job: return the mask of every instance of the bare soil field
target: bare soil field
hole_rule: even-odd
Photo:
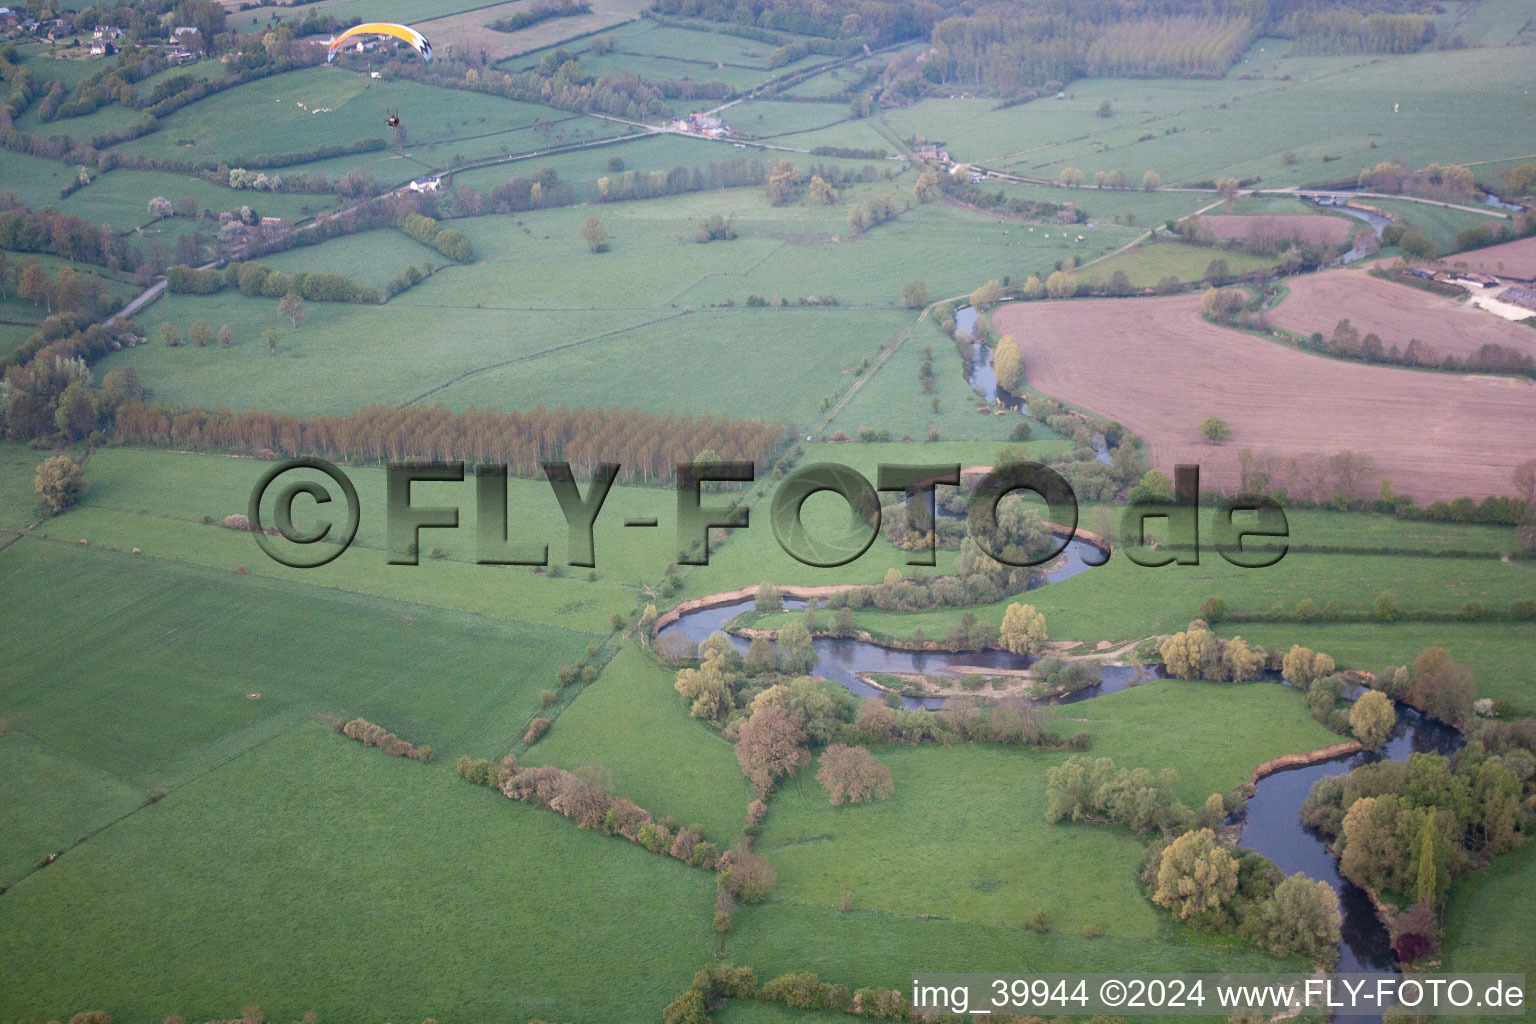
[[[1373,277],[1360,270],[1334,269],[1289,279],[1290,294],[1271,311],[1268,318],[1277,326],[1307,334],[1319,331],[1329,338],[1340,320],[1347,317],[1361,335],[1376,332],[1387,350],[1395,345],[1404,350],[1414,337],[1430,345],[1439,355],[1465,356],[1491,342],[1536,357],[1536,330],[1474,308],[1468,303]]]
[[[457,56],[468,57],[483,52],[492,62],[556,44],[565,40],[611,27],[635,19],[644,5],[640,0],[592,0],[592,10],[588,14],[549,19],[510,33],[496,31],[487,27],[490,23],[527,8],[525,4],[511,2],[418,22],[413,24],[430,38],[436,48],[447,54],[449,45]]]
[[[1199,221],[1202,232],[1218,239],[1240,239],[1246,242],[1270,242],[1288,238],[1299,242],[1331,245],[1345,242],[1360,224],[1353,220],[1337,216],[1300,214],[1250,215],[1217,214],[1200,216]]]
[[[1346,449],[1370,455],[1375,467],[1359,474],[1356,492],[1375,493],[1381,476],[1391,477],[1397,490],[1421,500],[1510,493],[1510,472],[1536,448],[1536,384],[1522,379],[1432,373],[1326,359],[1203,321],[1198,294],[1152,298],[1017,303],[1001,307],[992,316],[996,329],[1019,338],[1025,377],[1031,387],[1124,424],[1147,442],[1151,465],[1170,473],[1176,463],[1199,464],[1203,483],[1234,490],[1239,486],[1238,450],[1251,449],[1285,472],[1293,493],[1332,489],[1324,460]],[[1221,446],[1210,446],[1196,435],[1196,426],[1209,415],[1227,420],[1232,434]]]
[[[1445,262],[1454,268],[1465,266],[1473,271],[1527,281],[1536,280],[1536,235],[1526,238],[1448,257]]]

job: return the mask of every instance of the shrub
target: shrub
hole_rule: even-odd
[[[833,743],[824,750],[816,779],[829,793],[831,804],[856,803],[887,798],[895,791],[890,769],[882,764],[864,747]]]
[[[745,903],[753,904],[762,902],[770,893],[776,881],[776,871],[768,861],[754,854],[738,850],[732,850],[721,857],[718,878],[719,887]]]
[[[538,717],[532,720],[523,738],[525,745],[533,745],[547,732],[551,724],[551,720],[546,718]]]

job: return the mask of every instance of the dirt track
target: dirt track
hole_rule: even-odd
[[[1246,448],[1316,466],[1315,456],[1353,450],[1370,454],[1377,468],[1364,486],[1374,494],[1378,476],[1391,476],[1397,489],[1421,500],[1509,493],[1512,468],[1536,453],[1536,384],[1521,379],[1443,374],[1345,362],[1316,356],[1204,322],[1199,295],[1152,298],[1018,303],[999,308],[992,319],[997,329],[1020,340],[1025,376],[1032,387],[1127,425],[1148,443],[1152,465],[1169,472],[1179,462],[1200,464],[1203,482],[1234,490],[1238,486],[1237,451]],[[1195,434],[1198,423],[1208,415],[1226,419],[1233,433],[1222,446],[1209,446]]]
[[[1208,233],[1215,238],[1265,242],[1288,239],[1325,245],[1337,244],[1346,241],[1360,224],[1344,217],[1315,214],[1235,215],[1225,214],[1201,215],[1199,222],[1203,233]]]
[[[1458,267],[1463,263],[1472,270],[1491,275],[1506,276],[1526,281],[1536,280],[1536,235],[1519,240],[1451,256],[1444,261],[1452,267]]]
[[[1440,355],[1464,356],[1491,342],[1536,357],[1536,330],[1474,308],[1468,303],[1369,276],[1361,270],[1336,269],[1289,279],[1290,294],[1270,312],[1270,320],[1278,326],[1308,334],[1318,330],[1330,338],[1338,321],[1347,317],[1362,336],[1372,332],[1378,334],[1385,348],[1395,345],[1404,350],[1413,337],[1427,343]]]

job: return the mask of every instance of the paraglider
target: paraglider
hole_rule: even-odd
[[[387,122],[388,126],[392,129],[400,129],[400,121],[397,111],[387,111],[388,115]]]
[[[407,26],[390,23],[366,23],[352,27],[341,33],[331,42],[327,54],[327,63],[333,61],[343,42],[353,37],[361,35],[387,35],[407,42],[426,60],[431,61],[433,54],[431,44],[421,33]]]

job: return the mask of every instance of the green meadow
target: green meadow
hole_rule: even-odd
[[[1519,0],[1469,0],[1436,13],[1439,35],[1469,44],[1406,55],[1294,56],[1290,39],[1259,38],[1223,78],[1082,78],[1017,105],[961,87],[910,97],[886,64],[924,57],[926,33],[843,60],[815,52],[775,68],[779,44],[716,31],[712,22],[639,17],[589,36],[559,18],[496,45],[540,47],[481,67],[520,72],[565,49],[588,75],[727,82],[733,99],[691,99],[671,85],[651,115],[720,109],[735,135],[707,140],[602,116],[607,100],[549,96],[549,106],[366,72],[362,61],[284,71],[193,101],[109,153],[212,167],[256,163],[377,139],[382,148],[264,169],[310,175],[312,193],[234,190],[185,173],[114,168],[69,194],[77,164],[0,150],[4,201],[75,214],[143,253],[197,231],[217,256],[217,213],[241,208],[294,223],[350,203],[319,182],[366,170],[384,191],[431,172],[485,195],[510,179],[554,171],[572,206],[472,216],[451,195],[417,200],[475,247],[461,264],[389,227],[259,256],[281,272],[336,272],[375,288],[430,262],[434,273],[378,306],[306,301],[297,326],[267,297],[167,294],[134,317],[150,340],[94,361],[93,379],[128,368],[166,405],[340,416],[374,404],[504,412],[576,406],[765,420],[781,438],[753,484],[705,491],[706,507],[744,497],[751,526],[712,533],[708,565],[679,567],[676,490],[633,480],[614,485],[595,527],[596,568],[573,566],[560,505],[543,476],[507,482],[509,537],[549,548],[549,567],[478,565],[476,479],[416,484],[412,505],[458,509],[459,527],[421,531],[416,566],[387,530],[385,468],[347,464],[362,509],[356,543],[324,568],[284,567],[223,519],[247,512],[251,488],[273,464],[244,454],[75,445],[87,487],[72,508],[51,517],[33,483],[50,441],[0,441],[0,964],[0,1021],[36,1022],[102,1008],[121,1024],[230,1018],[254,1003],[269,1020],[651,1022],[702,966],[720,961],[843,984],[907,988],[914,971],[1278,971],[1306,966],[1172,921],[1138,879],[1148,839],[1094,822],[1046,824],[1046,777],[1069,753],[977,744],[876,745],[896,787],[887,801],[832,807],[812,761],[772,791],[761,827],[746,825],[754,799],[726,730],[694,716],[634,622],[644,608],[761,585],[869,584],[956,572],[954,548],[923,568],[882,537],[845,567],[807,567],[781,549],[769,518],[782,471],[835,462],[876,480],[880,464],[992,465],[1022,422],[1032,460],[1071,458],[1070,438],[978,398],[929,305],[1075,263],[1082,282],[1198,283],[1214,258],[1236,275],[1271,268],[1271,258],[1162,240],[1162,224],[1199,212],[1329,215],[1280,192],[1245,196],[1221,208],[1205,183],[1230,175],[1263,189],[1348,182],[1380,160],[1468,165],[1485,185],[1531,155],[1531,14]],[[1184,629],[1211,596],[1228,606],[1221,636],[1326,651],[1344,668],[1378,671],[1438,645],[1473,667],[1481,694],[1536,713],[1536,624],[1508,616],[1536,587],[1515,528],[1308,509],[1288,513],[1293,550],[1271,568],[1240,569],[1218,555],[1206,512],[1199,564],[1143,568],[1118,549],[1107,565],[988,605],[901,613],[860,607],[852,622],[878,639],[940,638],[967,613],[996,625],[1013,602],[1034,604],[1071,655],[1106,652]],[[1156,680],[1043,713],[1055,733],[1088,733],[1092,756],[1179,774],[1174,793],[1191,808],[1245,784],[1261,761],[1338,742],[1288,686]],[[778,872],[772,895],[715,931],[713,875],[456,778],[455,761],[512,754],[524,765],[605,766],[617,793],[726,847],[744,840]],[[1527,845],[1453,886],[1446,913],[1446,970],[1534,970],[1528,933],[1536,864]],[[229,13],[229,29],[247,34],[313,14],[416,23],[439,45],[429,73],[464,73],[450,53],[511,4],[325,0]],[[624,172],[729,171],[786,160],[807,180],[775,204],[761,185],[614,201],[598,184]],[[915,146],[934,142],[962,162],[1021,178],[919,203]],[[1374,201],[1446,249],[1484,214],[1390,198]],[[13,128],[84,139],[142,116],[121,104],[44,124],[38,95]],[[333,735],[331,716],[368,719],[437,755],[424,765]],[[103,65],[25,43],[18,59],[67,90]],[[732,1000],[715,1024],[829,1024],[833,1015]],[[27,341],[47,312],[8,289],[0,309],[0,356]],[[847,524],[846,502],[818,493],[801,510],[808,532],[827,535]],[[232,345],[168,346],[159,332],[203,322],[232,329]],[[1126,171],[1131,188],[1068,188],[1053,184],[1063,169]],[[991,212],[994,197],[1074,207],[1065,217]],[[138,96],[175,74],[221,77],[230,66],[207,59],[137,83]],[[1080,525],[1119,533],[1121,504],[1083,507]],[[806,613],[751,611],[735,625],[780,629]],[[857,232],[848,215],[883,198],[895,216]],[[80,265],[129,300],[133,274]],[[149,218],[156,195],[211,216]],[[824,15],[754,6],[754,26]],[[698,243],[702,220],[730,219],[736,238]],[[887,150],[889,160],[820,157],[818,147]],[[301,500],[294,514],[301,531],[335,512]],[[868,72],[869,117],[841,93]],[[839,181],[831,203],[810,195],[813,170]],[[1137,188],[1145,169],[1197,191]],[[1401,607],[1393,622],[1369,618],[1382,591]],[[595,252],[580,232],[595,217],[608,240]],[[1304,599],[1340,614],[1295,621]],[[562,688],[563,666],[598,670]],[[533,718],[550,720],[546,736],[524,742]]]
[[[211,237],[218,233],[217,214],[223,211],[237,211],[248,204],[256,214],[298,221],[336,204],[334,196],[322,194],[279,193],[229,189],[196,176],[165,172],[118,169],[96,177],[93,183],[56,204],[61,211],[75,214],[94,224],[106,224],[121,232],[142,228],[145,238],[162,237],[169,243],[177,235],[195,230]],[[214,222],[177,217],[156,221],[148,211],[148,203],[159,195],[175,204],[190,196],[199,211],[207,209],[215,215]]]
[[[1046,98],[996,113],[987,99],[928,100],[884,115],[896,132],[943,139],[955,159],[1052,181],[1064,166],[1092,172],[1121,168],[1138,181],[1143,169],[1157,170],[1165,184],[1223,177],[1259,177],[1266,188],[1352,180],[1361,168],[1397,155],[1413,166],[1510,156],[1505,117],[1468,119],[1466,82],[1474,76],[1485,102],[1495,95],[1504,114],[1531,110],[1532,98],[1525,90],[1525,54],[1519,47],[1429,52],[1390,59],[1366,56],[1285,58],[1285,40],[1260,39],[1230,78],[1206,81],[1088,79],[1070,83],[1067,99]],[[1116,110],[1112,119],[1095,118],[1095,109],[1107,98]],[[1294,165],[1282,160],[1287,151],[1297,155]]]
[[[224,763],[121,822],[6,892],[0,944],[9,971],[0,1010],[8,1018],[41,1019],[110,1004],[116,1018],[134,1024],[176,1014],[199,1019],[226,1017],[256,1003],[273,1019],[294,1019],[313,1009],[324,1019],[423,1019],[434,1014],[489,1020],[617,1020],[668,1001],[708,956],[712,876],[462,783],[447,766],[393,759],[302,720],[271,736],[262,748]]]
[[[1122,253],[1117,253],[1082,269],[1078,276],[1097,286],[1106,285],[1116,272],[1123,272],[1134,288],[1141,289],[1151,288],[1170,276],[1183,285],[1204,280],[1208,266],[1215,260],[1225,260],[1230,274],[1240,274],[1274,267],[1274,259],[1238,250],[1231,250],[1172,241],[1163,241],[1144,245]]]
[[[662,668],[636,647],[626,647],[606,666],[599,680],[587,686],[573,704],[559,714],[547,737],[529,749],[522,760],[572,769],[588,763],[600,763],[611,772],[615,790],[659,816],[669,814],[685,824],[702,824],[706,836],[719,844],[738,834],[745,821],[746,807],[755,796],[738,769],[731,746],[704,721],[692,717],[673,687],[674,674]]]
[[[778,900],[835,908],[846,891],[860,910],[912,917],[926,913],[984,926],[1017,927],[1042,909],[1056,932],[1081,935],[1089,926],[1108,937],[1153,940],[1164,926],[1135,883],[1144,845],[1127,832],[1092,825],[1044,824],[1046,771],[1069,755],[963,745],[954,748],[885,746],[875,752],[892,771],[896,793],[884,802],[833,807],[814,780],[815,762],[775,801],[758,847],[779,869]],[[1232,686],[1155,682],[1058,711],[1055,730],[1091,732],[1096,756],[1112,756],[1119,766],[1157,769],[1166,764],[1166,727],[1175,723],[1191,749],[1179,762],[1178,797],[1192,806],[1245,782],[1254,764],[1279,754],[1325,746],[1336,737],[1307,716],[1300,694],[1267,684]],[[1076,869],[1095,864],[1091,875]]]
[[[368,138],[388,139],[387,110],[399,110],[409,138],[407,150],[432,152],[432,159],[445,166],[452,155],[470,159],[499,155],[503,150],[523,152],[620,133],[621,126],[598,119],[574,117],[537,106],[477,93],[443,89],[399,79],[370,80],[366,75],[331,66],[291,72],[222,92],[163,117],[156,132],[119,146],[122,152],[183,161],[227,162],[234,166],[260,155],[298,153]],[[253,125],[249,115],[256,110],[262,113]]]
[[[1536,911],[1536,847],[1528,843],[1515,852],[1497,859],[1487,870],[1458,881],[1451,890],[1446,917],[1445,969],[1460,972],[1524,972],[1528,977],[1536,968],[1536,953],[1529,928],[1524,925]],[[1468,1020],[1491,1021],[1495,1017],[1475,1017]]]

